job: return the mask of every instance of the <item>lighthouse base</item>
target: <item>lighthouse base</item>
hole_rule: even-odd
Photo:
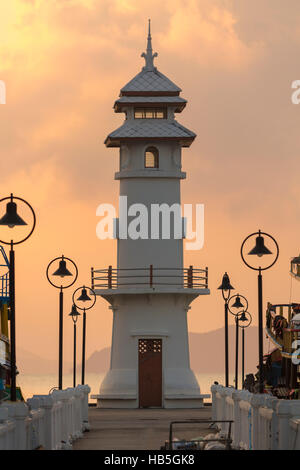
[[[141,288],[139,292],[129,293],[129,288],[126,292],[120,291],[107,294],[100,293],[112,305],[113,315],[113,327],[110,370],[106,374],[100,386],[99,395],[94,396],[97,400],[98,407],[105,408],[200,408],[204,406],[203,399],[210,395],[202,395],[196,376],[190,367],[187,320],[187,313],[190,303],[199,295],[200,291],[191,292],[181,289],[170,292],[163,290],[148,292]]]
[[[136,369],[109,370],[101,384],[100,395],[93,395],[90,397],[97,400],[97,407],[102,408],[129,408],[133,409],[140,408],[179,408],[202,408],[204,405],[203,399],[210,398],[210,394],[201,394],[199,385],[195,376],[192,370],[188,368],[169,368],[165,370],[164,379],[162,385],[162,395],[159,403],[141,401],[140,390],[138,386],[138,379]],[[150,394],[152,395],[156,386],[151,387]]]
[[[166,396],[164,402],[164,406],[161,408],[170,409],[198,409],[204,407],[204,398],[210,398],[210,394],[200,394],[202,395],[186,397],[188,396]],[[124,396],[115,397],[113,396],[95,395],[91,395],[91,399],[97,399],[97,408],[108,409],[134,409],[139,408],[136,398],[132,398]]]

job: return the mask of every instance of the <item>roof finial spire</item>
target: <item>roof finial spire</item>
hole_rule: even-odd
[[[157,58],[157,53],[155,53],[153,54],[152,46],[151,29],[151,21],[149,18],[148,23],[148,29],[147,48],[147,52],[142,54],[141,56],[145,58],[146,64],[144,68],[142,69],[151,71],[155,69],[153,61],[156,56]]]

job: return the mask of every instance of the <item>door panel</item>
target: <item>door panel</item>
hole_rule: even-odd
[[[139,339],[139,406],[143,408],[148,407],[162,407],[162,339]]]

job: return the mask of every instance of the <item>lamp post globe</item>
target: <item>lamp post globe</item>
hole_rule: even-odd
[[[86,342],[86,311],[91,309],[95,305],[96,299],[96,294],[92,288],[83,285],[75,290],[72,297],[73,303],[77,308],[83,311],[83,326],[82,349],[82,367],[81,382],[83,386],[85,382],[85,364]],[[75,295],[79,292],[77,291],[81,291],[79,298]]]
[[[73,344],[73,386],[75,389],[76,385],[76,338],[76,326],[78,318],[80,315],[80,314],[77,310],[76,306],[73,303],[71,313],[70,311],[69,316],[71,316],[73,323],[73,335],[74,339]]]
[[[263,358],[263,297],[262,276],[262,272],[271,268],[276,262],[279,256],[279,247],[277,242],[274,237],[267,233],[260,230],[256,232],[252,233],[246,237],[242,243],[240,252],[242,260],[247,267],[258,272],[258,320],[259,326],[258,330],[259,356],[259,392],[264,393],[264,381]],[[244,253],[247,241],[255,236],[255,245],[247,254],[250,256],[257,256],[259,260],[266,255],[273,255],[273,260],[265,266],[255,266],[245,259],[246,254]],[[275,245],[275,253],[272,252],[265,244],[265,237]]]
[[[235,326],[236,324],[235,333],[236,342],[235,351],[235,388],[238,389],[238,375],[239,353],[239,321],[240,309],[244,309],[244,310],[248,309],[248,301],[245,296],[239,294],[235,294],[228,299],[228,310],[235,318]]]
[[[64,290],[72,286],[76,282],[78,275],[78,269],[76,263],[71,259],[62,255],[51,260],[48,265],[46,270],[46,274],[48,281],[51,285],[59,290],[59,353],[58,376],[58,386],[59,390],[62,390],[63,384],[63,298],[63,294]],[[75,272],[72,274],[67,266],[67,262],[69,262],[69,265],[73,266]],[[50,269],[52,272],[52,265],[59,261],[57,268],[57,263],[55,271],[50,273]],[[59,283],[54,282],[53,277],[62,279]],[[70,281],[63,285],[63,279],[66,278]]]
[[[225,332],[225,386],[228,387],[229,383],[229,358],[228,335],[228,300],[230,297],[231,290],[234,290],[234,287],[231,285],[228,273],[226,271],[223,276],[221,285],[218,288],[218,290],[221,290],[223,299],[224,300]]]
[[[238,325],[242,330],[242,388],[244,388],[245,367],[245,329],[249,327],[250,326],[252,322],[252,318],[251,314],[247,311],[243,310],[239,317],[238,318]]]
[[[0,243],[10,245],[9,260],[9,296],[10,318],[10,367],[11,367],[10,374],[11,387],[10,388],[10,398],[13,402],[17,400],[16,391],[16,322],[15,299],[15,255],[14,246],[25,242],[32,234],[36,225],[36,217],[34,209],[32,207],[25,199],[15,196],[11,192],[10,196],[5,197],[0,200],[0,204],[5,201],[9,201],[6,204],[6,212],[0,219],[0,229],[5,226],[12,230],[16,227],[27,226],[28,224],[18,213],[18,209],[16,201],[20,202],[24,205],[29,208],[32,218],[31,228],[26,236],[18,240],[13,239],[13,232],[9,235],[9,240],[2,239],[2,234],[0,237]]]

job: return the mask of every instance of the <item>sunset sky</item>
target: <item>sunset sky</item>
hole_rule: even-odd
[[[300,78],[300,1],[262,0],[45,0],[0,0],[0,80],[6,81],[7,105],[0,105],[0,197],[13,193],[28,200],[37,212],[37,227],[30,240],[16,248],[16,312],[18,346],[47,358],[56,358],[58,347],[58,292],[47,283],[45,272],[48,261],[63,254],[75,260],[79,268],[79,277],[75,287],[90,283],[90,269],[116,265],[116,242],[96,239],[96,208],[101,203],[117,204],[119,184],[113,177],[118,168],[118,149],[107,149],[103,143],[108,133],[121,125],[124,115],[114,114],[112,107],[122,87],[141,70],[145,62],[139,55],[146,49],[147,21],[151,17],[153,46],[158,55],[155,63],[159,70],[183,89],[181,96],[189,100],[186,109],[177,116],[178,121],[196,133],[197,138],[190,148],[183,150],[183,171],[187,171],[187,178],[182,184],[182,202],[205,204],[205,242],[203,250],[185,252],[185,266],[209,267],[209,285],[212,295],[196,299],[189,313],[189,330],[195,332],[203,332],[224,326],[224,311],[220,291],[216,290],[226,270],[229,274],[234,288],[249,299],[249,309],[257,325],[257,275],[243,265],[239,252],[241,243],[248,234],[259,229],[271,233],[280,244],[280,257],[276,265],[264,275],[264,301],[281,302],[300,301],[300,284],[289,279],[289,260],[300,253],[300,105],[291,104],[292,82]],[[87,354],[111,344],[112,315],[107,303],[99,297],[94,309],[87,314]],[[72,287],[65,297],[65,359],[71,361],[72,323],[67,315],[71,309]]]

